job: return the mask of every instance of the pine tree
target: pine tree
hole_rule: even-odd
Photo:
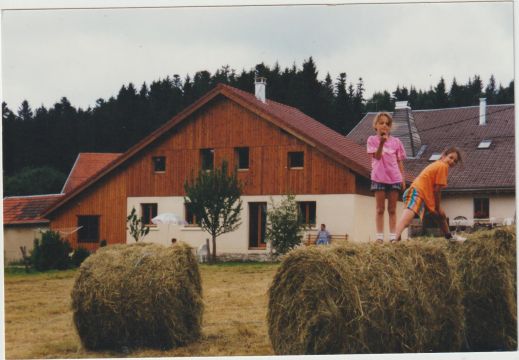
[[[445,82],[442,76],[440,80],[440,81],[434,89],[434,96],[433,103],[434,108],[445,108],[449,106],[448,97],[448,95],[446,91]]]

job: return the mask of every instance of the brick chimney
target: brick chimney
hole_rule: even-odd
[[[264,103],[266,103],[266,85],[267,79],[263,77],[258,77],[256,78],[255,79],[255,96],[256,98]]]
[[[411,107],[409,106],[407,101],[397,101],[395,104],[395,110],[393,114],[393,123],[391,133],[391,135],[399,138],[403,144],[408,157],[416,157],[422,145],[420,136],[416,127]]]

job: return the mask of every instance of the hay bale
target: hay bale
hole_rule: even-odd
[[[459,290],[453,268],[445,251],[446,242],[427,243],[411,241],[395,245],[349,244],[342,247],[318,247],[294,250],[285,257],[269,289],[268,328],[271,343],[276,354],[378,353],[403,352],[453,351],[460,350],[463,331],[463,312]]]
[[[79,271],[71,294],[74,323],[84,348],[91,350],[109,349],[120,350],[125,348],[148,347],[166,349],[186,344],[200,338],[203,307],[201,295],[201,279],[197,263],[190,248],[184,243],[168,247],[155,244],[140,243],[129,245],[117,245],[102,248],[85,260]]]
[[[457,259],[463,295],[463,302],[465,309],[467,345],[469,351],[517,350],[517,329],[516,242],[515,228],[511,227],[492,231],[484,231],[473,234],[454,254]]]

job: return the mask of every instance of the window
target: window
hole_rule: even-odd
[[[237,159],[238,169],[240,170],[244,170],[249,169],[249,148],[247,147],[242,147],[238,148],[235,148],[236,157]]]
[[[492,140],[482,140],[478,145],[477,149],[489,149],[492,143]]]
[[[430,157],[428,160],[431,161],[435,161],[440,159],[441,157],[441,153],[437,152],[434,152]]]
[[[303,168],[304,166],[304,152],[289,152],[288,155],[288,164],[289,168]]]
[[[80,228],[78,231],[78,242],[83,243],[99,243],[99,216],[78,216],[78,220],[77,223]]]
[[[489,199],[487,198],[474,198],[474,218],[477,219],[488,219],[489,217]]]
[[[156,172],[165,172],[166,168],[166,160],[165,156],[154,156],[156,157],[152,157],[152,159],[155,173]]]
[[[201,169],[204,170],[212,170],[214,166],[214,149],[202,149],[200,150],[201,162]]]
[[[184,204],[185,208],[185,221],[189,224],[187,225],[195,226],[199,226],[198,220],[196,216],[191,209],[190,203],[186,203]]]
[[[316,202],[314,201],[310,201],[308,202],[297,202],[298,205],[303,219],[303,223],[307,225],[307,226],[314,227],[316,226]]]
[[[142,218],[143,224],[148,225],[154,225],[151,221],[151,219],[157,216],[158,211],[158,207],[157,203],[149,203],[147,204],[141,204],[141,208]]]

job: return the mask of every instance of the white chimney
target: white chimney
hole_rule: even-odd
[[[262,77],[259,77],[255,78],[255,96],[256,98],[264,103],[266,103],[266,78]]]
[[[479,115],[479,125],[485,125],[487,124],[486,119],[486,98],[480,98]]]

